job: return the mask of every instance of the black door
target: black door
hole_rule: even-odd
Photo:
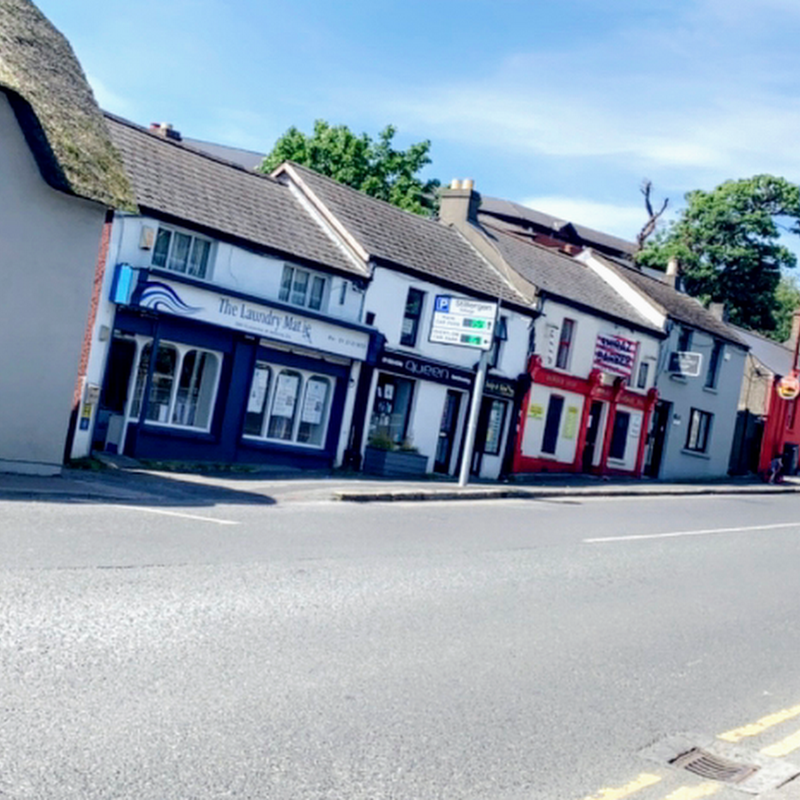
[[[435,457],[434,471],[447,474],[449,470],[452,449],[458,423],[461,395],[459,391],[448,390],[446,397],[442,416],[439,435]]]
[[[136,345],[134,340],[114,337],[111,342],[94,431],[92,445],[94,449],[102,449],[105,443],[108,427],[109,418],[113,415],[121,416],[125,413],[130,377],[136,353]]]
[[[671,414],[671,402],[658,401],[654,409],[653,418],[647,441],[647,449],[644,474],[653,478],[658,478],[665,444],[667,428]]]
[[[548,406],[541,451],[548,454],[555,454],[561,418],[564,402],[564,397],[556,395],[551,395]]]
[[[593,401],[590,408],[589,417],[587,427],[585,443],[582,456],[582,469],[585,473],[591,471],[594,458],[599,430],[603,404],[599,401]]]

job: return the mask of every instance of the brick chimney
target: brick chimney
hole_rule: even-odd
[[[151,132],[156,133],[168,139],[175,141],[181,141],[182,137],[179,131],[175,130],[172,124],[163,122],[161,123],[151,123],[149,129]]]
[[[477,210],[480,203],[480,196],[474,189],[474,181],[470,179],[453,179],[449,188],[442,191],[440,195],[440,202],[439,217],[442,222],[458,226],[460,224],[477,221]]]
[[[708,310],[712,315],[716,319],[723,322],[727,320],[727,317],[725,303],[721,302],[713,302],[708,305]]]
[[[793,312],[791,332],[789,338],[785,344],[794,349],[797,345],[798,339],[800,336],[800,307]]]

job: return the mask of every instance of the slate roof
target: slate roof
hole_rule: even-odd
[[[484,224],[481,228],[507,262],[523,276],[546,294],[576,303],[624,323],[660,333],[661,329],[648,320],[629,304],[589,267],[569,256],[552,249],[515,236],[497,228]]]
[[[635,244],[622,239],[561,218],[502,199],[482,196],[478,210],[478,221],[493,224],[491,217],[502,218],[509,220],[523,220],[556,232],[560,231],[569,226],[573,228],[584,243],[614,250],[624,254],[633,254],[635,250]]]
[[[183,137],[182,142],[192,148],[204,152],[216,157],[236,164],[250,170],[254,170],[260,166],[267,154],[235,147]]]
[[[794,354],[793,349],[785,344],[769,339],[757,333],[734,326],[728,326],[733,328],[738,336],[749,346],[751,355],[753,356],[773,373],[782,376],[791,373]]]
[[[678,322],[697,329],[702,330],[736,345],[747,347],[747,345],[731,326],[714,317],[698,300],[680,292],[661,280],[646,275],[634,267],[623,265],[618,261],[606,258],[595,252],[594,256],[615,271],[624,279],[654,301],[669,317]]]
[[[166,215],[282,254],[364,277],[366,272],[358,267],[307,212],[288,187],[273,179],[191,148],[107,113],[106,122],[114,144],[121,154],[141,208]]]
[[[491,298],[496,298],[525,307],[529,307],[524,298],[486,261],[479,255],[455,229],[433,220],[406,211],[321,175],[306,167],[288,162],[307,187],[350,233],[371,258],[427,275],[433,280],[440,279],[450,284],[470,290]]]
[[[115,207],[134,208],[134,203],[129,184],[119,159],[109,140],[102,116],[79,63],[67,40],[29,0],[0,0],[0,90],[6,91],[45,180],[57,189]]]

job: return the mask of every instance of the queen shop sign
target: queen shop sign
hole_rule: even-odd
[[[162,278],[151,274],[134,295],[134,299],[138,296],[139,307],[237,330],[261,337],[364,361],[367,355],[369,336],[366,332],[347,328],[289,311]]]

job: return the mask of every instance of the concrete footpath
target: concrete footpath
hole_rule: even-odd
[[[279,475],[261,472],[233,473],[205,473],[151,470],[134,463],[122,466],[113,463],[98,471],[65,468],[61,476],[47,477],[0,474],[0,499],[171,505],[210,505],[230,503],[266,504],[307,503],[338,501],[359,503],[374,502],[557,498],[562,497],[598,497],[757,494],[779,494],[800,492],[800,477],[794,476],[777,485],[766,484],[756,478],[735,478],[711,482],[670,482],[623,479],[600,479],[589,476],[532,476],[507,483],[479,482],[460,488],[455,481],[439,480],[395,481],[342,473]]]

